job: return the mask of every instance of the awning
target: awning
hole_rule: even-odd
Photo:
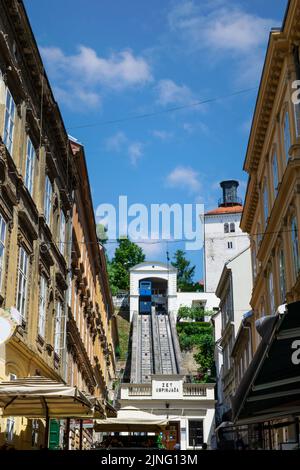
[[[300,412],[300,301],[287,305],[287,311],[283,314],[265,317],[260,323],[257,328],[262,338],[261,342],[232,400],[233,420],[235,424],[243,424],[259,422]]]
[[[66,418],[78,418],[93,417],[94,409],[93,403],[88,399],[86,395],[78,390],[77,387],[72,387],[45,377],[37,376],[32,377],[22,378],[12,381],[0,382],[0,408],[2,408],[2,417],[13,416],[21,416],[29,418]]]
[[[150,413],[146,412],[134,407],[129,406],[121,409],[118,412],[117,418],[108,418],[105,420],[96,420],[95,426],[94,428],[96,432],[158,432],[165,428],[168,424],[168,420],[160,418]]]

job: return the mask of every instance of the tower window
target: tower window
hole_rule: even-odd
[[[229,233],[229,225],[230,224],[226,223],[224,225],[224,233]]]
[[[228,249],[233,249],[234,247],[233,242],[231,241],[226,243],[228,244],[227,245]]]
[[[235,223],[230,223],[230,232],[233,233],[235,232]]]

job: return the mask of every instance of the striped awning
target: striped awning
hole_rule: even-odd
[[[77,418],[81,419],[94,416],[95,404],[89,399],[85,393],[79,391],[77,387],[67,385],[63,383],[45,377],[37,376],[21,378],[11,381],[0,382],[0,411],[3,417],[12,416],[21,416],[29,418],[43,418],[47,416],[50,418]]]

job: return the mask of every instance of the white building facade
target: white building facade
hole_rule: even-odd
[[[233,257],[249,245],[249,239],[247,235],[240,230],[240,222],[243,208],[241,199],[236,196],[238,184],[236,180],[222,182],[223,196],[219,201],[219,207],[204,214],[204,262],[205,284],[205,292],[210,293],[215,293],[222,271],[223,267],[227,260]]]
[[[121,410],[125,407],[132,406],[152,414],[161,419],[168,420],[169,422],[168,430],[166,434],[167,438],[173,440],[173,443],[179,442],[181,450],[196,449],[201,449],[203,443],[207,443],[210,448],[211,437],[214,431],[215,398],[214,393],[215,384],[201,384],[185,383],[183,375],[153,375],[150,384],[141,384],[123,383],[121,386]],[[172,448],[171,442],[167,442],[167,448]]]

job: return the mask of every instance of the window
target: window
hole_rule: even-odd
[[[263,193],[264,214],[264,221],[266,227],[267,223],[269,212],[268,192],[267,182],[265,178]]]
[[[0,290],[1,288],[2,280],[3,276],[4,262],[5,246],[6,232],[6,223],[4,219],[0,213]]]
[[[276,152],[274,152],[272,162],[273,181],[274,196],[276,197],[278,189],[278,183],[279,179],[278,174],[278,165],[277,156]]]
[[[62,254],[64,254],[65,242],[66,226],[66,222],[64,213],[61,209],[60,218],[60,236],[59,245],[59,249]]]
[[[32,143],[29,137],[27,139],[26,164],[25,177],[25,185],[32,196],[33,193],[34,171],[35,161],[35,151]]]
[[[291,226],[292,246],[294,269],[295,275],[297,278],[300,267],[299,257],[298,238],[298,232],[296,216],[295,218],[294,216],[291,222]]]
[[[57,304],[56,314],[55,321],[55,329],[54,346],[54,350],[56,354],[60,355],[60,350],[62,349],[63,343],[63,322],[62,309],[62,305],[60,301],[58,301]]]
[[[258,248],[259,248],[262,238],[262,232],[261,225],[258,221],[257,226],[257,242]]]
[[[8,88],[6,90],[6,104],[5,113],[4,132],[4,136],[3,141],[7,148],[10,153],[12,153],[13,139],[14,124],[15,116],[15,104],[11,94]]]
[[[45,188],[44,207],[44,213],[47,224],[50,225],[51,210],[52,204],[52,187],[51,182],[48,176],[46,176]]]
[[[299,137],[300,135],[300,103],[298,104],[295,103],[294,106],[295,121],[296,137]]]
[[[189,446],[192,447],[201,446],[203,443],[203,422],[202,420],[196,421],[189,420]]]
[[[6,439],[9,443],[13,441],[15,426],[15,418],[13,417],[9,417],[7,418],[6,429]],[[17,376],[14,374],[10,374],[9,379],[11,381],[13,381],[17,379]]]
[[[279,268],[280,286],[280,290],[281,302],[283,303],[285,302],[286,290],[285,271],[285,262],[283,249],[281,249],[279,255]]]
[[[289,114],[288,111],[286,111],[284,121],[284,140],[285,154],[287,161],[289,158],[289,151],[291,143],[290,128],[289,118]]]
[[[26,316],[26,303],[27,297],[28,275],[28,258],[29,258],[28,254],[23,247],[20,247],[19,257],[18,278],[17,301],[17,308],[20,314],[24,320]]]
[[[253,278],[255,281],[255,279],[257,275],[257,268],[256,251],[256,246],[255,242],[253,242],[252,247],[251,253],[252,257],[252,264]]]
[[[275,312],[275,305],[274,288],[273,275],[272,271],[270,271],[268,279],[269,289],[270,302],[270,306],[271,312],[269,313],[274,314]]]
[[[46,315],[47,292],[47,281],[44,276],[40,276],[40,286],[39,307],[39,317],[38,330],[38,334],[43,338],[45,337]]]
[[[235,232],[235,223],[230,223],[230,232],[233,233]]]
[[[233,249],[233,242],[231,241],[229,242],[227,242],[227,248],[229,249]]]
[[[226,223],[224,225],[224,233],[229,233],[229,225],[230,224]]]
[[[35,419],[34,419],[31,421],[32,423],[31,443],[32,447],[38,447],[39,428],[39,420]]]

